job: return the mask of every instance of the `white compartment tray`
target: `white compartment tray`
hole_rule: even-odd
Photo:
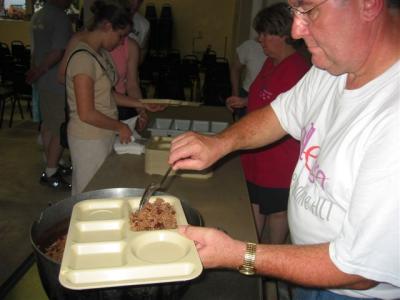
[[[151,132],[152,136],[169,136],[173,137],[187,131],[193,131],[206,134],[215,134],[220,132],[230,125],[226,122],[211,121],[195,120],[177,119],[163,118],[156,118],[150,125],[148,129]]]
[[[202,270],[202,265],[193,242],[178,233],[176,229],[145,231],[131,231],[129,215],[138,208],[140,197],[130,197],[128,198],[104,199],[97,199],[81,201],[74,206],[71,219],[59,276],[59,280],[62,285],[70,289],[85,289],[160,283],[190,280],[201,274]],[[186,225],[187,221],[179,199],[169,195],[153,196],[149,201],[153,202],[158,197],[171,204],[176,210],[177,225]]]

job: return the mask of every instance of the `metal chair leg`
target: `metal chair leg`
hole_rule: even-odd
[[[0,128],[2,127],[3,119],[4,118],[5,104],[6,99],[5,98],[3,99],[4,98],[0,99],[1,112],[0,117]]]
[[[11,128],[12,127],[13,119],[15,111],[15,105],[17,104],[20,112],[21,118],[24,119],[24,117],[21,103],[19,97],[18,99],[16,95],[14,95],[12,101],[11,114],[10,112],[9,128]]]

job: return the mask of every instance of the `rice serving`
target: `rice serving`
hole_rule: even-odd
[[[153,203],[147,202],[139,212],[138,211],[132,212],[130,216],[130,220],[131,230],[135,231],[152,230],[169,229],[173,229],[177,228],[176,211],[170,203],[166,202],[161,198],[157,198]]]

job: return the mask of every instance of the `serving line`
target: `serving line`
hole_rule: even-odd
[[[165,183],[164,192],[184,200],[191,206],[199,211],[206,226],[221,228],[235,238],[253,242],[257,242],[257,235],[245,182],[240,163],[239,155],[235,154],[223,159],[216,164],[213,169],[213,176],[207,179],[194,179],[177,176],[169,177]],[[228,270],[205,270],[201,276],[193,281],[182,299],[211,299],[262,299],[262,283],[260,277],[247,277],[240,274],[236,271]],[[144,156],[124,154],[122,155],[112,154],[107,159],[87,187],[85,191],[92,191],[100,189],[133,187],[143,188],[152,182],[161,180],[161,175],[149,175],[144,172]],[[160,113],[152,114],[152,118],[159,117],[191,118],[197,120],[207,120],[227,122],[231,122],[231,116],[226,108],[201,106],[195,109],[183,107],[171,107]]]

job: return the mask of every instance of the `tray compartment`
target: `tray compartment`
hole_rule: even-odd
[[[81,203],[77,204],[76,220],[81,221],[94,221],[101,220],[120,219],[124,217],[124,211],[125,209],[123,200],[103,200],[99,199],[97,200],[93,200],[85,201]]]
[[[89,243],[79,243],[71,245],[70,262],[69,267],[72,269],[83,269],[104,268],[121,267],[127,263],[126,254],[127,249],[125,240],[118,242]]]
[[[122,220],[108,220],[85,222],[77,222],[73,225],[72,229],[72,233],[74,237],[74,242],[81,243],[101,242],[110,241],[117,241],[125,239],[126,237],[127,221],[120,219]]]
[[[222,131],[228,127],[228,123],[224,122],[222,122],[212,121],[210,125],[210,129],[211,133],[215,133],[214,134],[218,133]]]
[[[150,130],[152,135],[155,136],[167,136],[172,123],[172,119],[162,118],[156,118],[148,129],[149,130]]]
[[[188,254],[191,245],[189,240],[185,238],[176,232],[163,230],[159,230],[140,235],[133,239],[131,245],[131,250],[134,256],[141,260],[152,263],[169,263],[178,261]]]
[[[192,122],[191,129],[193,131],[203,133],[209,132],[210,122],[208,121],[193,120]]]
[[[191,125],[191,121],[189,120],[178,119],[174,119],[172,123],[171,128],[168,133],[169,136],[176,136],[180,134],[189,130],[190,130]]]
[[[180,225],[186,225],[188,224],[182,207],[178,198],[171,196],[164,195],[162,196],[154,196],[150,197],[149,202],[152,203],[159,197],[163,199],[164,201],[169,203],[174,208],[176,212],[176,216],[177,224]],[[134,212],[138,209],[141,197],[133,197],[128,200],[128,201],[130,208],[130,212]],[[138,231],[134,233],[151,233],[151,231]]]

